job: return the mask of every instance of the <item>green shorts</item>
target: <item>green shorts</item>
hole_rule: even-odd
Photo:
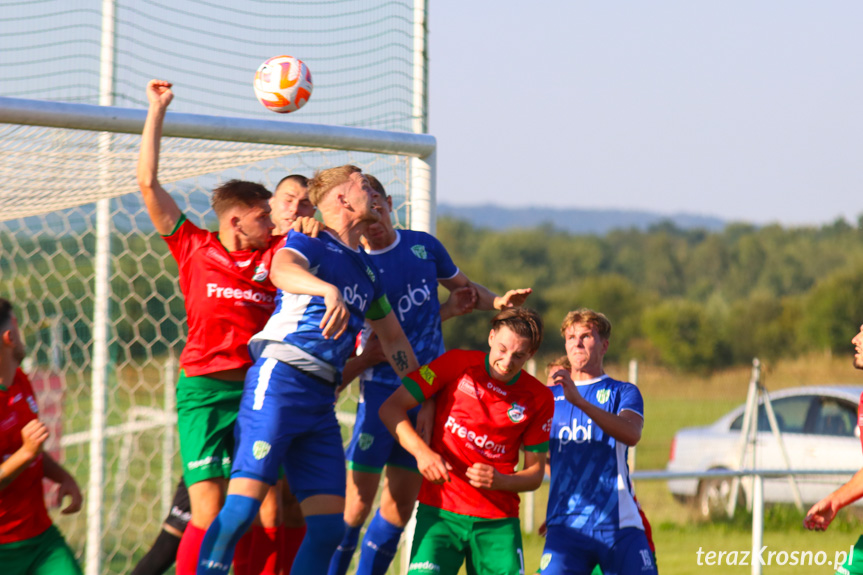
[[[863,574],[863,535],[857,541],[852,549],[850,549],[851,553],[842,565],[836,567],[836,575],[859,575]],[[844,551],[840,553],[844,554]]]
[[[415,532],[411,552],[408,574],[456,575],[465,560],[468,575],[524,575],[524,556],[519,518],[487,519],[463,515],[420,504],[417,511]]]
[[[0,545],[0,565],[4,574],[50,575],[82,575],[82,571],[76,561],[73,553],[56,527],[52,525],[46,531],[39,535],[23,541]]]
[[[179,376],[176,394],[181,457],[183,462],[183,475],[187,486],[208,479],[230,477],[234,444],[234,429],[243,389],[242,382],[227,382],[203,376],[188,377],[182,369]]]

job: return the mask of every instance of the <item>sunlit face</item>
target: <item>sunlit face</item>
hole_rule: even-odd
[[[267,249],[272,238],[272,232],[275,227],[271,218],[271,209],[268,201],[262,200],[253,205],[236,208],[232,220],[242,242],[240,249]]]
[[[288,232],[296,219],[300,217],[314,217],[316,209],[309,199],[308,188],[293,180],[285,180],[279,185],[270,201],[271,210],[271,217],[276,228],[276,234],[283,235]]]
[[[566,354],[572,366],[573,370],[601,376],[604,356],[608,348],[608,341],[601,338],[595,327],[582,324],[575,324],[567,327],[564,333]]]
[[[863,370],[863,325],[861,325],[860,330],[854,337],[851,341],[855,348],[855,353],[853,363],[855,368]]]
[[[345,200],[357,216],[360,221],[372,223],[379,221],[381,216],[377,209],[377,205],[372,194],[376,195],[363,174],[355,172],[350,175],[344,191]]]
[[[392,237],[394,230],[391,219],[392,203],[391,197],[384,198],[376,191],[372,188],[372,197],[374,208],[380,215],[380,221],[370,224],[365,235],[372,244],[378,244],[387,243]]]
[[[10,349],[12,359],[19,364],[23,361],[26,356],[25,346],[19,330],[17,319],[13,313],[8,327],[0,333],[0,337],[2,337],[2,345]]]
[[[509,381],[520,371],[533,354],[530,349],[530,340],[517,334],[505,325],[490,331],[489,338],[489,344],[490,348],[489,359],[490,375],[495,379],[501,381]]]

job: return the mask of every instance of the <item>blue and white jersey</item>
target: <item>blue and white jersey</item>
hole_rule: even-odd
[[[579,409],[566,400],[561,386],[551,387],[555,397],[555,410],[550,438],[551,481],[548,502],[547,525],[564,525],[584,531],[615,530],[630,527],[644,528],[636,503],[627,462],[627,446],[608,435]],[[637,387],[630,383],[618,381],[604,375],[593,380],[576,382],[579,393],[592,404],[614,414],[628,409],[643,417],[643,399]]]
[[[437,294],[438,281],[453,278],[459,271],[441,242],[428,233],[409,230],[396,230],[396,241],[386,248],[369,252],[376,273],[383,283],[388,300],[412,347],[420,365],[424,365],[443,354],[444,350],[440,313],[440,306]],[[363,382],[372,381],[397,388],[402,382],[388,363],[384,362],[366,370],[360,377]],[[368,337],[368,329],[363,336]]]
[[[282,342],[292,345],[325,362],[340,372],[354,348],[357,335],[362,328],[366,317],[373,320],[382,318],[391,310],[382,284],[368,256],[362,251],[352,249],[327,231],[322,232],[316,239],[291,231],[286,240],[284,249],[289,249],[307,260],[310,272],[320,279],[336,286],[340,289],[350,314],[349,324],[344,333],[337,339],[324,339],[320,326],[326,307],[323,297],[289,293],[279,290],[276,297],[276,308],[262,331],[252,337],[252,341],[260,340]]]

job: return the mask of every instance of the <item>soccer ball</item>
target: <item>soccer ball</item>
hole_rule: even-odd
[[[289,113],[297,110],[306,104],[311,95],[313,88],[310,70],[307,65],[300,60],[291,56],[281,55],[266,60],[256,71],[253,85],[255,94],[258,99],[267,109],[279,113]]]

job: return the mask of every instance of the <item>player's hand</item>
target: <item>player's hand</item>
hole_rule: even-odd
[[[61,502],[68,496],[70,500],[69,504],[60,512],[63,514],[69,514],[76,513],[81,510],[83,502],[83,496],[77,483],[71,475],[67,474],[59,485],[59,498]]]
[[[37,419],[29,421],[22,429],[21,434],[23,444],[21,448],[30,455],[31,460],[42,452],[44,443],[49,438],[49,432],[47,427]]]
[[[417,415],[416,424],[416,430],[424,442],[428,445],[430,444],[434,427],[435,404],[436,404],[434,397],[431,397],[423,402]]]
[[[450,481],[449,472],[452,468],[450,464],[444,460],[440,454],[428,449],[417,458],[417,465],[418,469],[425,479],[432,483],[439,484]]]
[[[296,218],[291,225],[291,229],[297,232],[302,233],[310,237],[314,238],[318,237],[318,235],[325,227],[323,223],[312,217],[301,217]]]
[[[495,468],[490,465],[481,463],[475,463],[465,471],[470,484],[474,487],[484,489],[496,489],[497,484],[500,474]]]
[[[326,306],[326,310],[319,326],[325,339],[336,339],[342,335],[347,327],[350,315],[347,306],[339,289],[332,285],[331,288],[324,297],[324,301]]]
[[[837,511],[829,500],[825,498],[811,507],[803,521],[804,527],[810,530],[818,531],[822,531],[826,530],[836,515]]]
[[[478,299],[478,294],[476,288],[472,285],[459,287],[450,292],[448,299],[442,304],[440,313],[442,320],[445,320],[472,312]]]
[[[543,521],[539,527],[537,532],[539,536],[545,538],[547,534],[547,525],[546,521]]]
[[[495,297],[494,304],[495,309],[500,310],[511,307],[518,307],[522,306],[532,292],[532,288],[521,289],[509,290],[502,296]]]
[[[146,90],[148,100],[151,105],[155,105],[161,108],[167,108],[173,98],[172,83],[162,80],[153,79],[149,81]]]
[[[561,385],[563,389],[565,398],[572,404],[580,408],[583,401],[583,398],[573,381],[570,372],[564,369],[560,369],[552,375],[552,378],[554,385]]]

